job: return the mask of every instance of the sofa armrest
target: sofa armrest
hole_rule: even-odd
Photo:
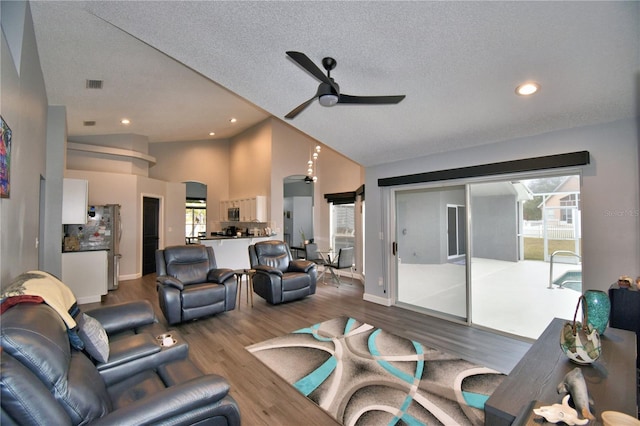
[[[129,330],[157,322],[153,307],[149,301],[145,300],[128,302],[107,306],[85,311],[86,314],[96,319],[103,327],[108,334],[113,334],[125,330]]]
[[[263,273],[276,275],[282,277],[283,275],[282,271],[274,267],[269,266],[265,265],[255,265],[253,269],[258,273]]]
[[[159,284],[171,286],[180,290],[184,290],[184,284],[178,279],[174,277],[167,275],[161,275],[156,278],[156,280]]]
[[[290,264],[288,270],[290,272],[301,272],[308,273],[314,266],[315,268],[315,263],[310,261],[304,260],[293,260]]]
[[[223,268],[219,269],[214,269],[209,271],[207,275],[207,281],[222,284],[230,278],[234,276],[234,271],[230,269]]]
[[[189,418],[189,411],[194,411],[194,415],[198,415],[198,411],[214,405],[228,394],[229,388],[228,382],[220,376],[213,374],[208,374],[168,388],[116,410],[103,417],[91,423],[95,425],[128,425],[155,424],[173,418],[180,417],[184,420]]]
[[[110,344],[109,359],[104,363],[97,363],[96,368],[100,371],[106,370],[132,361],[140,358],[147,357],[162,350],[156,339],[148,334],[136,334],[125,338],[116,340]],[[139,372],[135,371],[132,374]]]

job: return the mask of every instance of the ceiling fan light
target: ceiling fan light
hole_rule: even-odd
[[[334,94],[324,94],[319,97],[319,102],[322,106],[326,106],[327,107],[335,105],[338,101],[338,96]]]

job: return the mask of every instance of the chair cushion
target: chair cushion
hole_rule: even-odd
[[[206,283],[202,284],[193,284],[185,287],[181,294],[182,300],[182,308],[186,309],[211,305],[225,299],[226,289],[224,285],[212,283]]]
[[[116,410],[124,407],[144,398],[158,393],[166,387],[158,375],[152,370],[146,370],[142,372],[109,387],[108,391],[113,405]]]
[[[311,280],[309,274],[303,273],[293,272],[291,273],[287,273],[283,275],[282,284],[283,291],[289,291],[302,289],[310,286]]]
[[[62,407],[50,394],[48,388],[24,366],[4,351],[0,351],[0,399],[2,403],[2,410],[22,425],[71,424],[71,420]]]
[[[197,245],[167,247],[164,252],[167,274],[179,279],[184,284],[201,283],[206,281],[208,272],[211,267],[208,254],[205,246]]]
[[[265,241],[254,244],[258,264],[270,266],[278,269],[283,272],[287,271],[291,260],[289,251],[288,250],[286,244],[276,241]]]
[[[2,315],[2,347],[40,379],[76,424],[103,416],[111,410],[111,404],[104,383],[95,367],[83,352],[71,351],[65,324],[57,312],[47,305],[22,304],[12,307]]]

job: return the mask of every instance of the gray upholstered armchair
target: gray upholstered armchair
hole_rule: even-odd
[[[200,245],[169,246],[156,251],[156,262],[157,284],[160,307],[170,325],[227,311],[234,310],[236,302],[237,282],[233,270],[225,268],[217,268],[213,248]]]
[[[254,292],[265,299],[269,304],[276,304],[296,300],[314,294],[316,290],[317,272],[315,263],[305,260],[293,260],[289,247],[283,241],[269,241],[257,242],[249,247],[249,255],[251,268],[257,271],[253,277],[253,284]]]

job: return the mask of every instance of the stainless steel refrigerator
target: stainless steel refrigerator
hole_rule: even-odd
[[[106,250],[108,261],[108,290],[114,290],[118,288],[119,265],[121,256],[119,248],[122,232],[120,213],[120,205],[114,204],[102,205],[89,206],[88,213],[87,223],[82,225],[64,225],[65,240],[70,239],[77,241],[74,251],[87,251]]]

